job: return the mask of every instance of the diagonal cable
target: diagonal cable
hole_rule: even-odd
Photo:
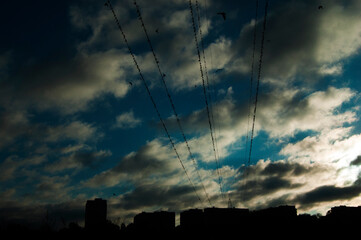
[[[210,111],[211,121],[213,125],[214,137],[216,153],[216,156],[220,165],[218,146],[217,136],[215,127],[215,123],[213,111],[213,107],[211,94],[208,74],[207,63],[205,55],[203,36],[201,25],[200,12],[198,1],[198,0],[195,1],[198,27],[201,45],[202,54],[203,60],[204,71],[205,75],[206,83],[207,88],[206,88],[208,95]],[[219,173],[222,179],[222,172],[220,167],[219,169]],[[230,202],[230,197],[229,200]]]
[[[253,50],[252,54],[251,73],[250,84],[249,93],[248,110],[247,133],[246,139],[245,154],[245,160],[246,158],[249,141],[249,130],[251,111],[251,106],[252,98],[253,86],[254,68],[255,49],[256,45],[256,33],[257,27],[258,9],[258,0],[256,0],[256,6],[255,19],[255,23],[253,31]]]
[[[198,40],[196,27],[194,17],[192,4],[191,0],[189,0],[189,5],[192,21],[194,35],[195,41],[198,57],[198,61],[199,63],[201,76],[203,88],[203,92],[204,94],[206,107],[208,120],[212,142],[213,150],[216,163],[217,172],[219,184],[220,189],[222,197],[224,198],[222,185],[222,181],[220,175],[219,165],[218,160],[216,154],[215,146],[215,142],[213,134],[212,124],[211,120],[209,107],[205,83],[203,70],[201,58],[200,53]]]
[[[259,61],[258,72],[257,83],[256,92],[254,109],[253,118],[252,129],[251,136],[250,149],[249,154],[248,165],[250,164],[252,149],[254,133],[255,120],[256,120],[257,105],[259,92],[259,85],[261,76],[262,62],[263,57],[264,43],[266,27],[267,16],[268,4],[268,0],[266,0],[265,11],[264,19],[263,24],[263,28],[261,44],[261,48]]]
[[[203,181],[198,170],[197,164],[191,151],[188,141],[186,137],[182,126],[177,112],[173,101],[167,86],[165,79],[165,75],[162,71],[160,67],[159,61],[157,57],[146,28],[146,27],[141,14],[140,9],[136,1],[137,0],[133,0],[134,4],[135,5],[138,16],[147,39],[147,41],[151,50],[159,72],[162,82],[167,94],[172,109],[176,118],[177,123],[182,135],[184,141],[187,147],[188,152],[191,159],[192,160],[196,170],[197,175],[200,180],[202,187],[207,199],[208,203],[212,206],[212,204],[209,197],[205,187],[203,183]]]
[[[188,180],[192,186],[193,190],[195,193],[199,201],[202,203],[202,201],[199,196],[195,187],[181,159],[173,141],[166,126],[162,117],[161,116],[157,106],[152,96],[147,83],[146,82],[132,50],[131,49],[123,30],[116,15],[110,0],[106,0],[109,7],[113,14],[116,23],[123,37],[125,43],[136,67],[140,76],[141,79],[146,89],[152,103],[156,111],[158,117],[161,122],[164,129],[169,140],[178,159],[181,165]]]
[[[205,50],[204,44],[202,31],[201,26],[200,14],[198,0],[195,1],[197,17],[199,29],[199,33],[201,42],[201,46],[204,66],[204,70],[206,78],[206,83],[208,96],[210,104],[210,109],[211,121],[214,126],[215,124],[215,122],[213,113],[212,100],[210,92],[210,88],[207,65],[204,48]],[[213,129],[214,133],[215,144],[216,148],[217,159],[219,160],[218,146],[217,142],[217,138],[215,129]]]

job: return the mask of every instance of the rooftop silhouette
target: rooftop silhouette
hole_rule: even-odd
[[[106,223],[107,215],[107,201],[100,198],[97,198],[93,200],[89,200],[86,202],[85,213],[85,228],[93,230],[99,228],[103,227]]]

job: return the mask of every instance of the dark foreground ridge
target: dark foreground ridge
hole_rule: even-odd
[[[107,201],[99,198],[94,200],[88,200],[85,209],[85,228],[80,227],[77,223],[70,223],[67,228],[56,231],[46,228],[31,230],[21,225],[10,225],[0,230],[2,236],[9,236],[44,237],[54,239],[63,239],[69,237],[113,239],[150,239],[154,237],[158,239],[217,239],[227,237],[242,239],[247,237],[258,238],[272,237],[283,238],[317,238],[322,237],[351,236],[357,232],[361,222],[361,206],[357,207],[339,206],[331,208],[325,216],[302,214],[298,215],[295,206],[281,206],[253,211],[242,208],[220,208],[188,209],[180,213],[180,225],[176,226],[176,212],[161,211],[153,212],[143,212],[136,215],[133,222],[126,226],[124,224],[120,227],[107,220]]]

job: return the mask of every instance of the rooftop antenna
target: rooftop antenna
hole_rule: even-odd
[[[228,208],[233,208],[232,202],[230,198],[228,200]]]

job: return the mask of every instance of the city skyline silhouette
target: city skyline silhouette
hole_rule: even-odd
[[[244,208],[218,208],[214,207],[202,209],[188,209],[180,212],[180,224],[176,226],[176,213],[168,211],[142,212],[135,215],[132,223],[118,225],[107,219],[107,200],[99,198],[86,201],[84,213],[85,226],[81,227],[77,222],[71,222],[58,229],[54,229],[49,219],[40,228],[32,229],[20,224],[10,223],[0,229],[0,234],[5,235],[35,237],[118,237],[124,239],[141,239],[155,237],[162,239],[177,239],[206,237],[208,238],[231,237],[242,232],[242,236],[265,237],[289,237],[296,234],[300,237],[311,237],[351,236],[357,232],[357,228],[361,214],[361,207],[339,206],[331,207],[325,216],[305,214],[298,214],[295,206],[285,205],[255,210],[251,210]]]

